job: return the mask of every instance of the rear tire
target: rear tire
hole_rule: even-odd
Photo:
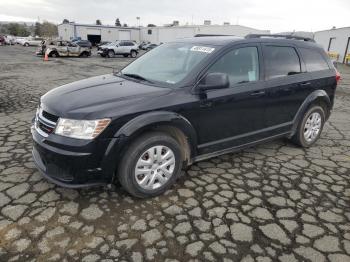
[[[157,132],[152,132],[143,135],[134,140],[123,153],[123,157],[121,158],[117,174],[120,182],[124,189],[132,195],[139,198],[145,198],[159,195],[166,191],[177,179],[181,173],[183,158],[180,145],[175,139],[165,133]]]
[[[25,43],[24,45],[25,47],[29,47],[29,43]]]
[[[313,105],[304,115],[298,126],[295,134],[292,138],[293,142],[302,147],[307,148],[313,145],[319,138],[322,132],[325,121],[325,112],[322,107],[317,105]]]

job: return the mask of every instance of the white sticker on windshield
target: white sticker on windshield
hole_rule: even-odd
[[[194,46],[189,50],[199,52],[209,53],[212,53],[215,49],[216,48],[201,46]]]

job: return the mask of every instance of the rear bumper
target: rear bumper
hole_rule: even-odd
[[[32,127],[33,145],[32,154],[35,165],[45,178],[54,183],[62,187],[75,188],[95,186],[107,184],[111,183],[115,172],[116,164],[113,153],[109,148],[115,148],[118,142],[117,138],[87,141],[68,138],[51,134],[46,139],[42,136]]]

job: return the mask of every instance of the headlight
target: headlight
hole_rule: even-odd
[[[76,120],[60,118],[57,125],[55,130],[55,134],[73,138],[82,139],[92,139],[96,137],[107,127],[111,120],[110,119],[90,120]]]

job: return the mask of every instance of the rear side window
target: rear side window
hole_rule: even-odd
[[[264,52],[265,68],[266,79],[272,79],[300,73],[301,72],[300,61],[299,57],[296,51],[293,47],[277,46],[264,46],[263,51]]]
[[[304,61],[306,65],[306,68],[307,72],[311,72],[325,70],[329,69],[329,67],[327,63],[321,54],[316,50],[305,48],[299,48],[300,51]]]

